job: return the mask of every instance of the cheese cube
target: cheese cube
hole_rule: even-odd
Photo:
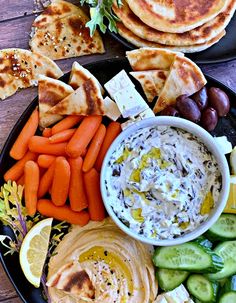
[[[189,294],[183,285],[181,284],[180,286],[171,291],[167,292],[163,294],[166,299],[168,303],[179,303],[188,302],[190,298]]]
[[[116,103],[108,97],[107,96],[104,100],[105,115],[112,120],[115,121],[121,116],[121,113]]]
[[[232,146],[231,142],[228,141],[226,136],[222,136],[220,137],[214,137],[214,138],[221,150],[223,154],[227,154],[232,152]]]
[[[110,80],[104,85],[106,89],[112,98],[114,99],[114,94],[122,90],[127,87],[134,87],[134,85],[125,71],[126,70],[123,70],[120,72]]]
[[[134,87],[129,86],[119,91],[114,94],[114,99],[123,117],[125,118],[133,116],[137,116],[140,113],[149,108],[149,107],[142,97],[137,91]]]
[[[155,117],[155,115],[153,111],[149,108],[139,114],[139,116],[140,116],[142,120],[148,118]]]
[[[155,303],[169,303],[167,301],[163,295],[159,295],[156,299]]]

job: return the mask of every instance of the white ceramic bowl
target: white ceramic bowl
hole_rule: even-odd
[[[167,246],[180,244],[194,239],[206,232],[217,220],[222,212],[226,204],[229,193],[230,179],[229,167],[225,156],[221,151],[212,136],[202,128],[196,124],[184,119],[173,117],[156,117],[152,118],[146,119],[136,123],[125,130],[120,134],[112,144],[107,153],[104,160],[101,172],[101,191],[103,200],[108,213],[113,220],[125,233],[138,240],[146,243],[158,246]],[[153,126],[171,126],[179,128],[191,133],[200,139],[212,153],[215,157],[222,175],[222,188],[217,204],[211,212],[207,220],[191,232],[180,236],[174,239],[157,240],[148,238],[138,234],[129,228],[117,217],[109,203],[109,199],[106,193],[105,183],[106,171],[110,158],[112,154],[125,138],[136,133],[140,129]]]

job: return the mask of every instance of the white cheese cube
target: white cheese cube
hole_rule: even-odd
[[[156,299],[155,303],[169,303],[167,301],[163,295],[159,295]]]
[[[121,116],[121,113],[116,103],[108,97],[107,96],[104,100],[105,115],[112,120],[115,121]]]
[[[123,70],[120,72],[110,80],[104,85],[106,89],[112,98],[114,99],[114,94],[122,90],[127,87],[134,87],[134,85],[132,81],[130,79],[128,75],[125,71],[126,70]]]
[[[149,107],[142,97],[137,91],[134,87],[129,86],[119,91],[114,94],[114,99],[121,113],[124,118],[135,116],[149,108]]]
[[[214,137],[214,138],[221,150],[223,154],[227,154],[232,152],[232,146],[231,142],[228,141],[226,136],[222,136],[220,137]]]
[[[190,298],[189,294],[183,285],[181,284],[180,286],[173,290],[165,293],[163,294],[166,299],[168,303],[179,303],[188,302]]]

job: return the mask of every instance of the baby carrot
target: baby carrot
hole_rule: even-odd
[[[23,158],[15,163],[4,175],[4,180],[7,181],[9,180],[16,181],[23,175],[24,171],[24,167],[26,162],[31,160],[35,160],[37,159],[37,155],[34,153],[30,151],[28,151]]]
[[[116,122],[112,122],[108,125],[105,137],[101,148],[95,164],[95,167],[97,171],[100,171],[102,166],[103,161],[107,151],[114,140],[118,135],[121,131],[121,128],[120,123]]]
[[[25,187],[24,191],[25,199],[25,203],[27,210],[28,215],[30,216],[34,216],[36,212],[37,208],[37,195],[39,184],[39,168],[36,162],[32,161],[28,161],[25,165],[24,172],[24,177]]]
[[[73,115],[69,115],[71,116],[68,116],[56,124],[52,127],[52,135],[53,135],[57,133],[71,128],[78,124],[83,118],[83,116]]]
[[[68,196],[69,191],[70,177],[71,173],[70,170],[70,166],[67,160],[63,157],[58,157],[55,161],[55,168],[52,186],[51,192],[51,196],[53,203],[57,206],[61,206],[65,204]]]
[[[82,158],[86,156],[87,150],[87,148],[85,148],[82,153],[81,156]]]
[[[16,160],[19,160],[23,158],[23,157],[26,153],[28,149],[28,144],[30,139],[35,133],[37,129],[39,121],[39,116],[38,111],[39,110],[35,109],[26,123],[16,140],[10,151],[10,156]]]
[[[83,119],[83,120],[71,139],[68,143],[66,147],[66,151],[69,156],[73,158],[75,158],[81,155],[83,151],[88,145],[92,139],[98,129],[100,125],[102,120],[102,116],[88,116]]]
[[[49,168],[50,165],[55,161],[56,157],[57,156],[43,154],[41,155],[39,155],[38,158],[37,162],[40,167],[45,168]]]
[[[71,209],[74,211],[80,211],[88,207],[88,204],[85,191],[83,176],[82,171],[83,159],[80,157],[72,159],[73,158],[68,159],[70,166],[71,172],[71,176],[69,192],[69,197]]]
[[[71,139],[76,130],[77,129],[69,129],[62,131],[55,134],[50,137],[49,138],[49,142],[52,143],[58,143],[65,142]]]
[[[50,128],[45,128],[42,133],[42,136],[48,138],[52,135],[52,129]]]
[[[98,129],[91,142],[86,155],[84,159],[83,168],[83,172],[87,172],[88,171],[93,167],[95,162],[97,158],[103,142],[106,132],[106,127],[102,124],[101,124]]]
[[[89,215],[87,211],[75,212],[71,210],[68,206],[55,206],[52,202],[52,201],[44,199],[42,199],[38,201],[37,206],[38,211],[44,216],[48,217],[52,217],[58,220],[65,221],[66,221],[71,224],[74,224],[82,226],[86,225],[89,221]]]
[[[44,154],[48,154],[58,156],[64,156],[66,155],[65,150],[67,143],[62,143],[52,144],[50,143],[48,138],[41,137],[39,136],[34,136],[30,139],[29,143],[29,147],[30,151],[37,153]]]
[[[99,174],[93,167],[90,171],[84,174],[85,187],[88,200],[88,207],[91,220],[98,221],[102,221],[105,217],[105,210],[101,195],[100,188],[100,179]]]
[[[40,180],[38,192],[38,198],[42,198],[45,194],[49,192],[51,186],[53,181],[55,167],[55,163],[52,163],[51,165],[41,178]]]
[[[23,186],[24,184],[24,174],[16,181],[17,185],[19,185]]]

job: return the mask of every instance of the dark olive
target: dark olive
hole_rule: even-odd
[[[209,105],[214,108],[217,112],[219,117],[222,117],[227,115],[230,109],[230,103],[229,98],[226,93],[222,90],[218,88],[214,87],[212,87],[208,89],[208,97]]]
[[[171,106],[166,107],[165,109],[160,112],[160,115],[165,116],[172,116],[179,117],[180,115],[178,111],[178,110]]]
[[[204,87],[193,95],[191,97],[196,103],[198,106],[201,112],[203,110],[207,107],[208,103],[208,100],[207,89],[204,85]]]
[[[210,107],[209,107],[203,111],[202,114],[201,121],[201,125],[208,131],[213,131],[215,128],[218,122],[218,116],[217,112],[214,108]]]
[[[180,113],[184,118],[189,120],[193,122],[197,122],[200,121],[201,115],[201,113],[196,103],[191,99],[187,97],[185,96],[187,95],[181,95],[183,96],[179,96],[176,100],[176,106]]]

